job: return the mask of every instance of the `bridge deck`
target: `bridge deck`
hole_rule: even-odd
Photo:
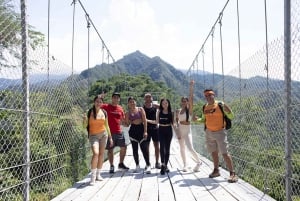
[[[212,170],[212,162],[201,156],[203,163],[201,167],[200,172],[194,173],[191,168],[188,172],[181,172],[182,163],[179,152],[178,143],[173,138],[172,148],[169,166],[170,172],[164,175],[160,175],[160,169],[151,168],[151,174],[144,174],[142,169],[138,174],[132,171],[135,166],[132,154],[131,146],[128,146],[127,155],[125,158],[125,164],[132,168],[128,171],[117,171],[113,174],[109,174],[109,162],[107,161],[104,163],[102,175],[105,181],[97,181],[94,186],[89,185],[90,175],[81,181],[77,182],[74,186],[68,189],[52,200],[55,201],[61,200],[66,201],[89,200],[126,201],[133,201],[137,200],[150,201],[166,200],[187,201],[203,200],[207,201],[214,200],[220,201],[243,200],[247,201],[266,200],[275,200],[244,181],[240,179],[237,183],[228,183],[226,179],[229,173],[221,168],[221,176],[213,179],[207,177]],[[150,149],[152,153],[150,157],[152,162],[154,162],[154,151]],[[119,160],[118,154],[115,155],[115,167]],[[145,164],[141,154],[140,153],[141,167]],[[190,162],[191,166],[194,164],[191,160]],[[151,148],[153,147],[151,143]]]

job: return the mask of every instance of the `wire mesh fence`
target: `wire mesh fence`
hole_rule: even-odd
[[[89,88],[89,80],[74,73],[72,67],[65,64],[49,53],[47,46],[42,44],[42,35],[29,28],[28,77],[29,91],[24,83],[24,73],[22,69],[22,60],[20,15],[17,11],[20,5],[17,1],[13,1],[9,4],[5,1],[1,1],[0,26],[0,126],[0,200],[23,200],[27,192],[26,184],[29,184],[30,200],[49,200],[89,173],[90,150],[87,140],[86,130],[82,126],[82,115],[89,106],[88,92]],[[253,56],[242,62],[240,68],[236,68],[229,72],[223,81],[205,80],[203,85],[210,85],[215,86],[218,98],[223,100],[233,109],[235,116],[232,129],[228,131],[228,138],[236,172],[240,177],[271,196],[277,200],[287,200],[289,195],[294,200],[300,200],[300,139],[299,135],[300,125],[299,119],[300,111],[299,107],[300,103],[299,40],[300,5],[299,1],[293,1],[292,8],[292,69],[291,94],[291,105],[285,108],[286,96],[284,74],[284,47],[283,38],[278,38],[268,44],[268,49],[264,48],[256,52]],[[210,157],[205,148],[203,125],[193,125],[193,132],[194,142],[198,152],[205,156]],[[290,112],[291,128],[291,144],[292,154],[291,158],[286,158],[286,110]],[[286,196],[286,165],[289,159],[292,165],[291,187],[291,193]],[[26,110],[25,92],[29,95],[29,110]],[[266,70],[266,51],[269,57],[268,65]],[[29,151],[24,147],[29,142]],[[226,168],[225,163],[221,165]],[[29,155],[29,160],[25,159]]]

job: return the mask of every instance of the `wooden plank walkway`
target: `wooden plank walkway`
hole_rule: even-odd
[[[238,200],[245,201],[273,201],[274,199],[255,188],[241,179],[236,183],[228,183],[226,179],[230,174],[225,170],[221,168],[221,176],[213,179],[207,177],[212,170],[212,162],[201,156],[202,164],[199,172],[196,173],[192,171],[193,161],[188,161],[192,168],[187,172],[182,172],[182,163],[179,151],[179,146],[176,138],[172,139],[172,148],[169,166],[170,172],[164,175],[160,175],[160,170],[152,167],[151,174],[144,174],[142,168],[139,173],[132,173],[135,166],[132,154],[131,145],[128,146],[127,153],[125,160],[125,164],[130,167],[129,171],[117,171],[113,174],[108,173],[110,162],[106,161],[103,166],[102,176],[105,181],[97,181],[94,186],[89,185],[90,175],[75,184],[52,200],[53,201],[102,201],[166,201],[195,201],[199,200],[206,201],[234,201]],[[151,142],[150,153],[151,163],[154,164],[154,155],[153,146]],[[144,160],[140,152],[140,162],[141,168],[145,166]],[[115,156],[115,166],[117,166],[119,159],[118,153]]]

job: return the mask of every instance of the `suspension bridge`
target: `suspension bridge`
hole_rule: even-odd
[[[178,75],[183,78],[182,91],[176,92],[183,96],[191,78],[196,81],[195,88],[199,90],[198,101],[202,99],[201,90],[210,86],[217,91],[217,97],[231,106],[236,116],[228,136],[230,151],[239,180],[236,184],[227,183],[228,172],[224,163],[220,163],[222,167],[221,177],[211,179],[207,176],[212,169],[211,158],[205,148],[203,126],[195,124],[192,128],[194,146],[200,154],[203,162],[199,172],[183,173],[178,151],[178,143],[174,137],[170,163],[170,172],[166,175],[160,175],[158,169],[152,168],[151,174],[135,173],[131,171],[117,171],[113,174],[108,173],[108,162],[104,163],[103,171],[104,181],[97,182],[95,186],[89,186],[91,150],[86,135],[86,130],[82,126],[82,115],[90,105],[90,97],[92,89],[98,86],[91,76],[97,72],[90,64],[91,54],[91,38],[97,38],[102,70],[109,66],[112,73],[104,76],[119,76],[125,73],[126,65],[120,66],[121,60],[116,61],[111,50],[101,35],[83,1],[73,0],[70,4],[72,26],[69,49],[72,53],[71,67],[51,53],[51,0],[43,12],[47,14],[48,34],[44,35],[31,27],[27,8],[31,6],[25,1],[8,0],[0,2],[0,117],[0,200],[180,200],[300,200],[300,140],[299,136],[300,124],[299,120],[300,106],[299,37],[300,0],[284,1],[284,24],[277,26],[282,26],[284,31],[277,39],[270,40],[268,10],[272,9],[272,2],[266,0],[256,7],[263,11],[263,18],[259,20],[265,25],[260,33],[264,39],[262,48],[242,60],[243,45],[242,41],[244,32],[240,9],[244,2],[236,0],[227,0],[224,5],[191,63],[185,73],[177,71],[174,67],[170,67],[173,79]],[[75,73],[76,61],[76,41],[82,38],[76,38],[76,31],[78,11],[86,24],[80,25],[86,29],[87,53],[87,73]],[[236,67],[225,74],[228,58],[228,52],[235,50]],[[125,85],[134,91],[133,86],[129,86],[126,77],[114,86],[110,86],[109,94]],[[227,19],[229,6],[234,7],[235,27]],[[124,161],[133,169],[134,163],[130,147]],[[235,48],[228,44],[233,38],[236,42]],[[149,89],[136,94],[140,97]],[[179,100],[172,100],[173,105],[178,104]],[[157,99],[162,95],[158,92]],[[148,68],[154,68],[151,63]],[[217,74],[217,68],[222,70]]]

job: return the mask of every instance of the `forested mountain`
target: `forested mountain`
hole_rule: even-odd
[[[132,76],[136,75],[145,74],[151,77],[152,80],[159,82],[163,82],[169,87],[176,90],[176,92],[182,92],[186,91],[187,83],[187,78],[185,74],[171,65],[162,60],[160,57],[155,57],[151,58],[138,51],[132,53],[125,56],[121,59],[112,64],[105,64],[97,65],[93,68],[83,71],[80,75],[86,78],[89,78],[93,82],[100,79],[106,79],[115,75],[124,73],[128,74]]]
[[[156,82],[162,82],[166,84],[166,86],[174,90],[179,96],[188,95],[188,78],[186,72],[177,69],[173,66],[164,61],[159,56],[151,58],[138,51],[136,51],[125,56],[121,59],[112,64],[101,64],[84,71],[79,75],[90,79],[91,84],[97,80],[106,80],[115,75],[119,75],[124,73],[132,76],[144,74],[148,75],[153,80]],[[240,79],[236,77],[228,75],[213,74],[199,70],[199,72],[191,75],[196,82],[195,99],[203,99],[203,95],[202,93],[205,88],[209,88],[216,89],[219,84],[222,84],[223,78],[226,83],[226,92],[233,92],[232,97],[238,94],[241,89],[249,95],[253,95],[257,93],[263,93],[267,91],[275,91],[282,87],[284,83],[284,80],[272,79],[268,79],[258,76],[246,79]],[[300,90],[300,82],[293,82],[294,89]],[[252,90],[254,87],[256,90]]]

